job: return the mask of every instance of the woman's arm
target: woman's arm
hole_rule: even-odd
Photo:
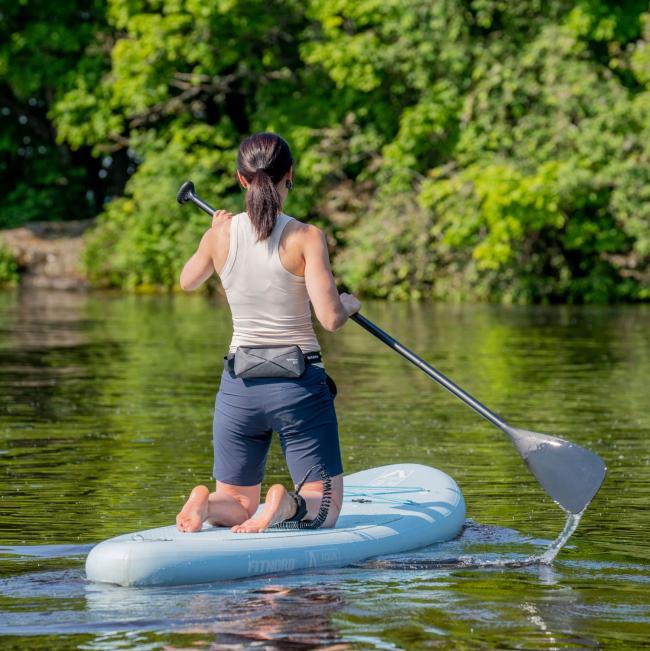
[[[350,315],[360,310],[360,302],[352,295],[338,293],[331,270],[325,235],[317,228],[313,226],[308,226],[305,231],[303,243],[303,253],[305,261],[305,280],[307,291],[315,312],[317,319],[326,330],[333,331],[342,327]]]
[[[213,272],[225,263],[228,254],[229,238],[229,230],[232,214],[225,210],[215,210],[212,219],[212,226],[204,233],[197,250],[184,266],[180,278],[180,286],[185,291],[191,291],[197,288],[211,276]]]
[[[180,286],[185,291],[191,291],[197,288],[211,276],[214,271],[214,266],[212,258],[212,248],[213,228],[206,231],[201,240],[198,249],[186,263],[180,275]]]

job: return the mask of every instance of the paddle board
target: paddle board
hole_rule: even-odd
[[[202,583],[322,568],[340,567],[378,556],[406,551],[451,539],[458,535],[464,523],[465,509],[463,495],[453,479],[439,470],[418,464],[395,464],[354,473],[344,478],[344,502],[336,527],[330,529],[296,530],[270,529],[260,534],[233,534],[229,528],[211,526],[207,522],[199,532],[182,534],[173,525],[118,536],[100,543],[91,550],[86,560],[86,575],[89,580],[128,586],[157,586]]]

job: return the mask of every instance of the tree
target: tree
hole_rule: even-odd
[[[106,55],[100,51],[111,44],[105,29],[104,2],[94,0],[48,3],[38,0],[27,2],[12,2],[1,0],[0,5],[0,165],[0,188],[3,198],[0,208],[0,227],[12,227],[31,220],[55,220],[88,217],[100,212],[110,181],[114,181],[114,191],[121,192],[120,178],[112,179],[105,161],[92,155],[88,147],[76,149],[59,140],[49,114],[58,97],[69,87],[79,67],[98,77],[105,67]]]
[[[78,180],[75,189],[95,183],[94,206],[103,210],[85,256],[93,282],[126,287],[173,286],[179,270],[207,224],[203,214],[181,209],[172,201],[180,182],[191,177],[201,192],[218,206],[238,210],[244,201],[234,176],[236,146],[250,131],[275,130],[290,140],[297,161],[296,188],[286,209],[326,228],[339,275],[352,290],[388,298],[465,298],[521,302],[642,300],[650,298],[650,211],[649,146],[650,14],[648,1],[488,0],[277,0],[110,0],[87,8],[81,22],[75,5],[61,4],[49,28],[71,30],[63,65],[45,76],[21,42],[38,42],[37,8],[9,8],[12,38],[0,51],[0,79],[22,103],[42,94],[50,141],[53,133],[73,165],[51,164],[46,168]],[[60,203],[68,208],[84,203],[69,187]],[[12,151],[21,133],[6,129],[4,152]],[[11,64],[25,57],[26,83]],[[45,192],[30,214],[55,201]],[[13,166],[11,174],[23,184],[27,170]]]

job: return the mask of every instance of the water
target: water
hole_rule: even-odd
[[[227,310],[219,300],[199,297],[135,297],[38,293],[0,293],[0,649],[85,649],[637,649],[650,646],[650,516],[648,378],[650,371],[650,310],[648,306],[587,308],[367,304],[365,314],[515,426],[562,436],[602,455],[609,467],[608,477],[571,538],[552,563],[525,564],[527,558],[543,555],[565,526],[565,514],[545,496],[503,433],[488,424],[352,322],[339,333],[320,333],[328,369],[340,387],[337,401],[346,471],[393,462],[426,462],[450,473],[464,490],[469,516],[461,538],[446,544],[350,568],[180,588],[126,589],[86,583],[82,563],[92,544],[113,535],[171,523],[193,484],[209,482],[211,467],[211,412],[221,356],[230,332]],[[267,483],[289,480],[278,445],[274,443],[267,470]]]
[[[495,558],[483,558],[476,556],[439,557],[439,549],[449,550],[450,545],[436,545],[419,553],[416,557],[409,558],[406,554],[401,554],[394,558],[371,559],[357,566],[361,568],[374,568],[388,570],[427,570],[443,568],[518,568],[536,565],[548,565],[552,564],[561,550],[566,544],[579,525],[583,512],[578,514],[568,513],[564,527],[556,539],[541,553],[536,553],[529,556],[510,558],[506,556]],[[467,535],[459,537],[463,543],[467,541]]]

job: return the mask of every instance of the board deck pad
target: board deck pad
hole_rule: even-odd
[[[100,543],[91,550],[86,561],[86,575],[89,580],[126,586],[156,586],[204,583],[262,575],[345,566],[378,556],[397,553],[452,539],[461,531],[465,516],[465,505],[462,493],[453,479],[440,470],[417,464],[394,464],[355,473],[344,477],[344,502],[335,528],[306,530],[271,529],[259,534],[235,534],[225,527],[215,527],[206,523],[199,532],[181,533],[172,525],[121,535]]]

